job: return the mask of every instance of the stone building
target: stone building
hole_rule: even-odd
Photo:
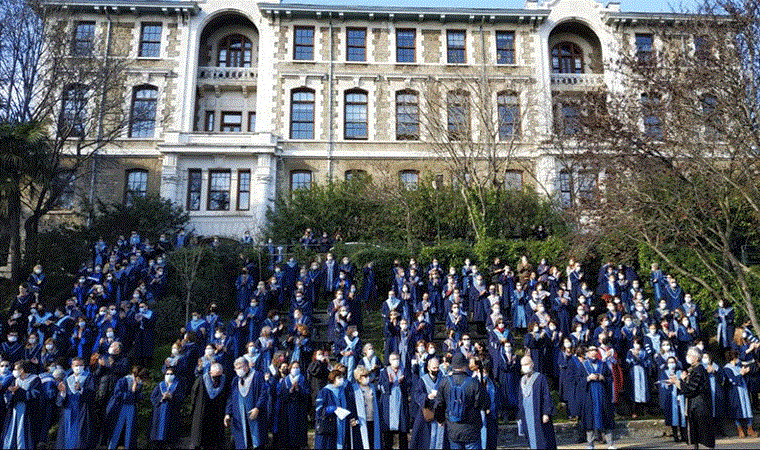
[[[91,183],[75,187],[77,192],[107,200],[128,200],[130,196],[157,193],[182,205],[190,212],[191,226],[202,235],[240,236],[245,229],[256,233],[275,195],[303,187],[366,172],[376,176],[396,176],[411,187],[427,175],[450,180],[418,122],[425,104],[423,93],[429,81],[485,76],[490,81],[500,123],[499,138],[513,142],[516,164],[503,174],[512,188],[535,188],[566,201],[572,188],[590,196],[598,181],[594,175],[563,173],[555,150],[545,142],[556,127],[571,131],[577,113],[572,96],[597,87],[617,88],[613,71],[608,69],[619,51],[652,52],[659,44],[651,28],[674,20],[672,14],[626,13],[614,2],[604,5],[592,0],[527,1],[522,9],[498,9],[377,7],[185,0],[51,0],[72,14],[71,30],[81,40],[112,39],[117,50],[134,61],[128,75],[125,99],[131,108],[148,108],[156,120],[134,120],[117,144],[102,150],[93,161]],[[77,206],[73,195],[62,203],[60,215]]]

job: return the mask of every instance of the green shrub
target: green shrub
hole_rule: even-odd
[[[476,256],[472,244],[465,241],[457,240],[455,241],[447,241],[431,246],[423,246],[420,251],[418,263],[425,266],[431,263],[434,258],[438,260],[441,267],[446,271],[446,267],[453,266],[457,268],[462,266],[466,258],[474,260]]]

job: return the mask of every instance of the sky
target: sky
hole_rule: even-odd
[[[525,4],[524,0],[503,0],[499,1],[487,0],[471,0],[456,2],[449,0],[283,0],[283,3],[324,4],[351,5],[382,6],[405,6],[426,7],[463,6],[475,8],[522,8]],[[682,3],[678,0],[620,0],[622,12],[670,12],[681,8],[676,7]],[[603,0],[602,4],[606,4],[609,0]]]

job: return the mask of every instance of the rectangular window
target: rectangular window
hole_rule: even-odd
[[[637,56],[639,63],[644,64],[651,64],[653,61],[654,48],[653,45],[653,34],[636,34],[635,39],[636,46]]]
[[[564,103],[559,106],[559,110],[558,125],[557,129],[560,134],[564,136],[572,136],[577,135],[580,131],[580,113],[579,106],[574,103]]]
[[[652,95],[642,94],[641,100],[644,129],[645,134],[652,139],[657,140],[662,140],[663,136],[663,130],[662,125],[660,100],[658,96]]]
[[[399,173],[400,182],[403,188],[407,190],[415,190],[418,188],[419,178],[419,172],[414,170],[404,170]]]
[[[357,61],[361,62],[366,61],[366,28],[346,28],[346,39],[347,43],[346,56],[346,61]]]
[[[518,170],[508,170],[505,174],[505,186],[507,190],[522,191],[523,183],[523,175],[522,171]]]
[[[520,134],[520,129],[519,118],[520,114],[519,107],[519,98],[512,93],[500,93],[497,98],[498,107],[499,135],[499,140],[507,140]]]
[[[590,204],[594,199],[594,193],[595,193],[597,177],[595,172],[589,171],[579,171],[577,175],[578,189],[578,199],[583,204]]]
[[[447,60],[449,64],[462,64],[466,62],[465,49],[465,31],[461,30],[447,30]]]
[[[396,32],[397,63],[414,63],[416,60],[416,29],[398,29]]]
[[[209,186],[207,210],[214,211],[228,210],[230,201],[230,187],[231,175],[229,170],[209,170]]]
[[[367,94],[364,92],[346,92],[345,97],[345,139],[368,139],[368,121]]]
[[[139,51],[139,57],[147,57],[158,58],[160,54],[161,43],[162,25],[161,23],[143,23],[141,27],[141,35]]]
[[[202,174],[200,169],[190,169],[188,172],[188,188],[187,209],[193,211],[200,210],[202,181]]]
[[[256,117],[256,112],[251,110],[248,114],[248,130],[249,132],[253,132],[255,131]]]
[[[297,26],[294,30],[294,60],[314,60],[314,33],[315,35],[314,27],[304,26]]]
[[[248,170],[242,170],[238,172],[238,182],[237,205],[237,210],[248,210],[250,206],[250,194],[251,172]]]
[[[464,92],[452,92],[448,94],[447,105],[448,136],[450,140],[462,140],[469,137],[470,128],[469,111],[469,95]]]
[[[573,197],[572,194],[572,180],[569,172],[565,170],[561,170],[559,178],[560,202],[562,208],[567,208],[571,206]]]
[[[312,175],[310,171],[293,171],[291,174],[291,191],[295,191],[301,189],[310,189],[312,179]]]
[[[92,53],[94,48],[95,22],[88,21],[86,22],[78,22],[75,27],[74,38],[72,45],[72,53],[76,56],[90,56]]]
[[[396,136],[397,140],[419,140],[419,113],[418,96],[416,92],[410,91],[401,91],[396,94]]]
[[[292,91],[291,104],[291,124],[290,135],[291,139],[314,139],[314,120],[315,116],[314,109],[314,92],[308,90],[302,89]]]
[[[215,127],[215,112],[213,111],[206,111],[205,117],[204,128],[205,132],[210,132],[214,131]]]
[[[242,112],[222,112],[221,132],[240,132],[242,128]]]
[[[496,40],[497,64],[515,64],[515,51],[514,47],[515,39],[515,35],[513,31],[496,31]]]
[[[57,173],[56,182],[56,186],[60,187],[61,191],[55,203],[55,208],[69,210],[74,209],[76,205],[75,186],[75,172],[72,170],[63,170]]]

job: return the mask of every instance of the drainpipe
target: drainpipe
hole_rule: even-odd
[[[98,156],[97,153],[98,149],[96,149],[92,156],[92,167],[90,181],[90,191],[89,196],[90,200],[94,205],[95,188],[97,165]],[[109,14],[107,17],[107,27],[106,38],[105,59],[106,69],[107,71],[110,65],[109,63],[111,43],[112,25],[112,20]],[[101,107],[98,123],[97,138],[99,142],[103,137],[103,128],[104,112]],[[101,95],[101,104],[105,106],[106,98],[105,86]],[[92,219],[92,209],[88,216],[87,225],[90,226]]]
[[[329,89],[329,134],[328,157],[328,182],[331,182],[333,177],[333,162],[332,158],[334,147],[334,90],[333,85],[334,63],[334,53],[332,13],[330,11],[329,16],[329,73],[328,77]]]

